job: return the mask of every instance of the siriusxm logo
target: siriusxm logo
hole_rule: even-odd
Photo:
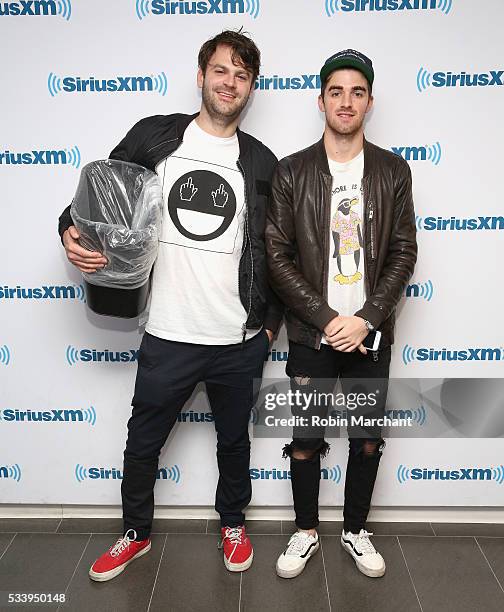
[[[0,478],[7,479],[11,479],[17,481],[15,482],[20,482],[22,474],[19,464],[15,464],[11,466],[8,465],[0,466]]]
[[[449,14],[452,7],[452,0],[325,0],[325,11],[327,16],[331,17],[337,12],[371,12],[417,10],[439,10],[445,14]]]
[[[479,468],[475,467],[454,469],[448,469],[436,468],[432,469],[419,467],[409,468],[401,464],[398,467],[396,474],[397,479],[401,485],[410,480],[445,480],[460,481],[467,480],[474,481],[481,480],[494,481],[498,484],[502,485],[504,481],[504,466],[500,465],[493,467]]]
[[[75,422],[87,423],[93,427],[96,423],[96,411],[92,405],[89,409],[79,409],[72,410],[66,409],[56,409],[44,411],[9,409],[0,410],[0,422],[44,422],[77,423]]]
[[[214,418],[212,412],[200,412],[198,413],[191,410],[179,413],[177,419],[178,423],[207,423],[214,422]]]
[[[441,159],[442,152],[440,143],[438,141],[432,145],[419,146],[411,147],[407,146],[395,147],[391,147],[392,152],[408,161],[429,161],[436,165],[438,165]]]
[[[68,21],[70,19],[72,10],[71,0],[42,0],[26,1],[23,0],[15,2],[0,2],[0,16],[59,16]]]
[[[91,466],[93,467],[86,467],[77,463],[74,472],[75,478],[80,484],[85,480],[123,480],[123,470],[114,467],[110,468]],[[176,465],[170,467],[162,467],[158,469],[156,477],[159,480],[170,480],[178,484],[181,482],[181,469]]]
[[[416,81],[417,89],[420,93],[432,86],[437,88],[446,87],[477,87],[500,86],[504,85],[504,70],[492,70],[482,73],[467,73],[463,71],[459,73],[445,72],[439,71],[432,74],[422,66],[418,71]]]
[[[83,285],[53,286],[44,286],[27,288],[22,286],[10,287],[7,285],[0,287],[0,299],[36,300],[58,299],[71,300],[78,300],[85,303],[85,293]]]
[[[315,90],[320,89],[320,78],[319,74],[302,74],[304,75],[283,76],[275,75],[270,78],[260,74],[255,83],[255,90],[265,91],[272,90]]]
[[[289,355],[288,351],[277,351],[276,349],[272,349],[274,350],[269,351],[265,361],[280,362],[286,362],[288,359],[288,355]]]
[[[72,366],[79,362],[87,363],[92,362],[115,362],[128,363],[137,362],[138,358],[139,349],[130,349],[126,351],[110,351],[109,349],[101,350],[87,348],[81,349],[77,349],[69,344],[66,350],[66,359],[68,364]]]
[[[429,280],[424,283],[414,283],[408,285],[405,291],[404,297],[409,298],[422,298],[428,301],[432,300],[433,292],[433,284],[431,280]]]
[[[453,216],[447,218],[438,216],[438,217],[431,216],[427,217],[416,216],[416,224],[417,230],[436,231],[456,231],[495,230],[504,230],[504,216],[484,216],[469,218],[457,218]]]
[[[258,17],[260,9],[260,0],[208,0],[186,1],[154,0],[135,0],[136,14],[139,20],[146,18],[149,14],[154,16],[163,15],[195,15],[230,14],[248,14],[254,19]]]
[[[11,358],[11,353],[9,347],[6,345],[2,345],[4,346],[0,346],[0,365],[3,365],[7,366],[10,364]]]
[[[12,152],[8,150],[0,153],[0,165],[70,165],[77,169],[80,167],[81,159],[81,155],[77,145],[69,149],[51,150],[34,150],[27,152]]]
[[[166,74],[162,72],[157,75],[143,76],[119,76],[108,79],[98,79],[93,76],[87,78],[83,78],[76,76],[70,76],[60,77],[51,72],[48,77],[47,85],[51,98],[62,92],[71,93],[96,92],[156,92],[163,96],[166,96],[168,86]]]
[[[418,361],[422,362],[427,361],[499,361],[504,360],[504,348],[475,348],[457,349],[453,350],[445,348],[440,349],[430,348],[422,348],[416,349],[406,344],[403,349],[402,353],[403,363],[406,365],[414,361]]]
[[[409,419],[413,422],[421,426],[425,425],[426,421],[426,411],[423,405],[416,409],[390,409],[385,411],[385,416],[391,419]],[[329,412],[331,417],[342,419],[348,419],[351,413],[345,409],[335,409]]]
[[[291,480],[291,474],[290,470],[280,470],[276,468],[269,469],[263,468],[250,468],[249,472],[250,474],[251,480]],[[320,471],[322,480],[328,480],[337,484],[341,482],[342,472],[340,466],[338,465],[328,468],[323,468]]]

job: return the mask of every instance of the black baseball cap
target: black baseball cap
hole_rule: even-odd
[[[334,70],[344,68],[352,68],[361,72],[367,80],[371,89],[374,79],[374,72],[372,62],[368,57],[358,51],[350,49],[345,49],[347,50],[340,51],[328,58],[321,69],[320,74],[321,84],[323,85],[327,78]]]

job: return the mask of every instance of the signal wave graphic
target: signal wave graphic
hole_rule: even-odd
[[[430,279],[423,283],[414,283],[408,286],[405,293],[406,297],[419,297],[424,299],[430,302],[433,296],[433,284]]]
[[[75,146],[70,149],[65,149],[67,156],[67,163],[77,169],[80,167],[81,161],[81,156],[79,148]]]
[[[437,8],[439,8],[443,13],[447,15],[450,13],[452,6],[452,0],[439,0],[438,3]]]
[[[336,11],[339,11],[339,0],[325,0],[325,10],[328,17],[330,17],[334,15]]]
[[[96,411],[95,409],[92,405],[90,408],[83,410],[84,421],[88,423],[92,426],[95,426],[97,418]]]
[[[167,88],[168,84],[166,75],[163,71],[157,76],[153,76],[154,86],[155,91],[159,92],[162,96],[165,96],[167,92]]]
[[[429,145],[428,148],[428,160],[432,161],[433,165],[438,165],[441,159],[441,146],[439,142],[437,142],[433,145]]]
[[[78,482],[82,482],[83,480],[87,479],[88,475],[87,472],[87,468],[84,467],[79,464],[77,464],[75,468],[75,476]]]
[[[66,20],[69,21],[71,16],[72,11],[71,0],[57,0],[58,14]]]
[[[418,423],[421,427],[425,424],[426,420],[426,411],[423,405],[422,404],[419,408],[414,410],[413,413],[413,421]]]
[[[406,344],[403,349],[402,355],[404,364],[406,365],[414,361],[415,359],[415,349]]]
[[[3,365],[8,366],[10,362],[11,358],[10,348],[6,345],[2,345],[4,346],[0,346],[0,364]]]
[[[417,89],[420,93],[425,90],[431,86],[431,73],[422,67],[418,70],[416,82],[417,82]]]
[[[402,484],[408,480],[410,476],[410,471],[407,467],[400,464],[398,467],[397,473],[397,477],[398,481]]]
[[[257,18],[260,10],[260,0],[246,0],[247,4],[246,8],[246,12],[252,17],[255,19]]]
[[[80,360],[79,353],[78,349],[77,349],[70,345],[69,344],[66,350],[66,357],[68,364],[72,366]]]
[[[61,82],[61,78],[55,74],[51,72],[48,77],[48,89],[51,96],[53,97],[62,91]]]
[[[141,20],[145,18],[149,14],[150,6],[150,0],[136,0],[136,13],[139,20]]]
[[[10,466],[9,465],[1,466],[0,464],[0,477],[7,478],[20,482],[22,475],[21,469],[18,463]]]
[[[500,465],[492,469],[492,479],[496,481],[499,485],[504,483],[504,465]]]

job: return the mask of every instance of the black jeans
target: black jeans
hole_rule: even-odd
[[[121,490],[122,495],[124,530],[135,529],[138,539],[145,539],[151,532],[154,509],[154,487],[157,475],[159,454],[182,409],[198,382],[205,383],[217,435],[217,458],[219,473],[215,505],[223,526],[238,526],[244,523],[243,509],[250,503],[251,487],[249,470],[250,458],[250,445],[248,425],[254,400],[253,379],[261,377],[264,363],[269,347],[268,336],[264,330],[243,344],[216,346],[199,345],[164,340],[146,333],[141,343],[131,418],[128,423],[128,435],[124,457],[124,470]]]
[[[376,396],[376,405],[371,410],[357,408],[354,414],[372,418],[384,417],[387,392],[391,351],[390,347],[373,353],[369,350],[366,356],[357,351],[350,353],[337,351],[323,344],[319,351],[290,341],[286,371],[291,379],[291,391],[312,394],[332,394],[339,377],[343,394],[348,397],[348,393],[380,391]],[[384,442],[380,427],[362,428],[349,426],[349,451],[345,482],[344,529],[357,534],[365,526]],[[318,502],[320,479],[320,457],[328,452],[329,446],[324,439],[325,427],[313,427],[310,419],[310,427],[294,427],[293,442],[284,448],[284,455],[290,457],[292,489],[297,526],[302,529],[313,529],[319,524]],[[327,418],[329,403],[318,405],[303,411],[297,406],[292,407],[292,413],[298,416]],[[300,459],[292,457],[292,451],[296,449],[309,452],[312,458]],[[366,442],[373,442],[372,452],[367,452]],[[378,379],[366,385],[365,380]]]

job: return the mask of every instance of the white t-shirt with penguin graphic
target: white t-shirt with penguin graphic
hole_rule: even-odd
[[[239,264],[243,242],[245,214],[244,179],[237,165],[239,154],[239,143],[236,134],[228,139],[207,134],[194,120],[185,131],[183,143],[172,155],[158,164],[156,170],[163,184],[164,210],[162,231],[157,259],[154,267],[149,317],[146,332],[168,340],[208,345],[223,345],[239,343],[242,339],[242,327],[248,317],[239,297]],[[247,339],[258,332],[248,331]]]
[[[341,163],[328,159],[329,167],[333,179],[331,200],[330,241],[328,285],[327,293],[329,306],[344,316],[350,316],[363,307],[365,300],[364,271],[362,181],[364,169],[364,155],[362,150],[356,157],[347,162]]]

